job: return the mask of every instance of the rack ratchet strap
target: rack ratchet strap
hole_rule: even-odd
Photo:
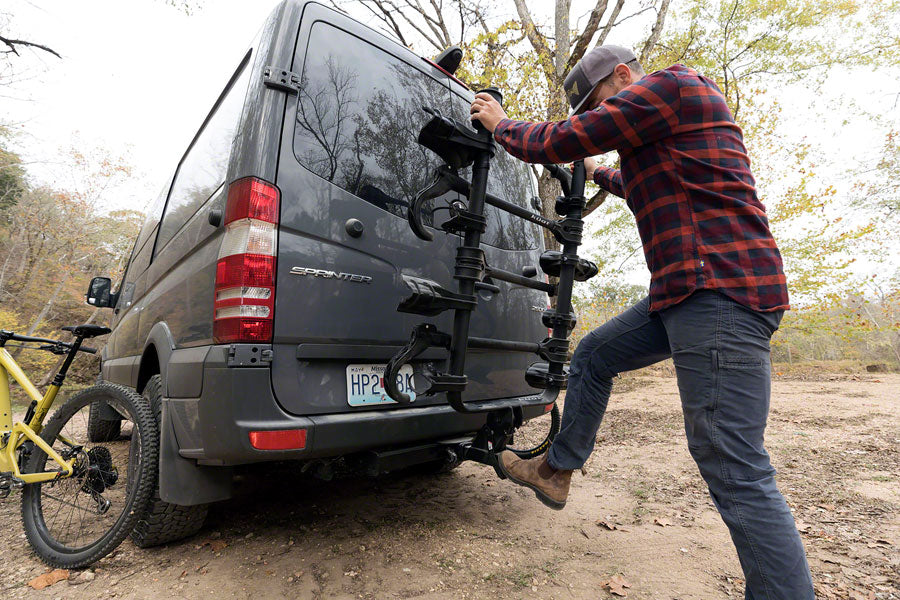
[[[598,272],[595,264],[577,256],[577,251],[582,239],[585,177],[583,161],[576,162],[572,173],[558,165],[544,165],[560,183],[564,194],[556,201],[556,212],[562,218],[555,220],[487,193],[488,172],[495,148],[492,136],[477,120],[473,129],[430,108],[423,108],[432,117],[420,131],[418,142],[438,154],[447,164],[437,169],[431,184],[419,192],[409,208],[408,220],[414,233],[423,240],[432,241],[433,235],[422,223],[421,215],[426,202],[452,190],[467,198],[468,202],[454,201],[450,207],[451,218],[440,226],[444,231],[463,234],[463,239],[457,250],[454,274],[458,286],[455,291],[445,289],[435,282],[417,277],[402,277],[412,293],[398,305],[398,311],[433,317],[447,310],[454,311],[453,331],[449,334],[439,331],[433,323],[421,323],[413,329],[409,341],[387,364],[384,377],[385,390],[397,403],[406,404],[412,400],[397,387],[397,377],[400,368],[430,347],[449,349],[447,372],[437,371],[432,364],[426,364],[416,379],[424,379],[427,385],[416,385],[416,395],[445,394],[450,405],[459,412],[499,414],[505,410],[552,404],[567,384],[568,374],[566,363],[570,334],[576,323],[572,302],[573,281],[585,281]],[[557,298],[555,307],[543,311],[542,321],[552,334],[541,342],[528,342],[469,337],[470,317],[478,302],[475,290],[481,288],[498,292],[499,288],[483,281],[485,277],[545,292]],[[550,231],[562,246],[562,251],[547,251],[541,256],[540,267],[547,275],[558,277],[556,285],[488,266],[480,245],[485,226],[484,208],[486,204],[538,225]],[[526,371],[525,378],[530,386],[544,390],[536,395],[478,401],[464,401],[463,396],[467,383],[465,372],[466,355],[469,348],[533,353],[546,361],[533,363]],[[458,169],[472,165],[472,181],[467,181],[458,175]],[[503,99],[496,89],[480,90],[490,94],[499,102]]]

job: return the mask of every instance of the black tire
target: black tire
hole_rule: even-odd
[[[109,383],[102,383],[76,393],[63,404],[47,422],[40,437],[58,451],[67,450],[78,456],[78,467],[72,476],[50,482],[26,485],[22,497],[22,516],[25,533],[36,554],[49,566],[74,569],[88,566],[113,551],[129,534],[150,500],[158,466],[158,429],[147,401],[127,387]],[[90,404],[98,401],[107,402],[133,423],[130,437],[105,446],[87,444],[87,414]],[[25,472],[40,472],[53,466],[46,453],[34,446]],[[72,505],[79,509],[79,521],[73,542],[70,534],[74,519],[59,516],[63,508]],[[124,476],[114,464],[126,447],[129,453]],[[98,497],[109,503],[105,510],[94,509]],[[74,450],[60,439],[60,433],[76,446]],[[89,540],[84,543],[79,542],[82,534]],[[45,502],[49,521],[45,516]]]
[[[208,511],[208,504],[185,506],[168,503],[160,498],[159,491],[158,470],[153,485],[152,497],[144,514],[137,522],[131,534],[131,539],[138,547],[145,548],[156,546],[188,537],[198,532],[204,524]],[[143,396],[151,408],[158,427],[161,419],[162,381],[161,376],[157,374],[150,378],[143,391]]]
[[[97,443],[112,441],[119,437],[121,430],[121,420],[103,420],[100,418],[101,406],[101,401],[91,403],[90,408],[88,424],[88,438],[90,442]]]
[[[510,450],[522,459],[528,459],[536,457],[542,454],[548,450],[553,440],[560,430],[561,422],[560,410],[555,402],[550,414],[551,418],[550,428],[547,435],[541,443],[533,447],[521,449],[509,447],[508,450]]]

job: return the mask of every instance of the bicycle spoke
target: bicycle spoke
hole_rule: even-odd
[[[88,405],[72,414],[63,426],[53,445],[58,452],[78,448],[75,471],[71,477],[59,479],[53,486],[49,483],[42,484],[41,496],[45,525],[50,534],[56,541],[74,549],[95,543],[108,531],[112,523],[118,519],[125,507],[130,484],[130,464],[140,465],[140,437],[133,441],[123,437],[101,444],[90,444],[87,437]],[[132,424],[130,437],[140,436]],[[105,501],[109,501],[109,508],[102,512],[101,505]],[[44,465],[53,463],[45,456]]]

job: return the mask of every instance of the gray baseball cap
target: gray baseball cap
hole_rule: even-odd
[[[569,116],[578,112],[598,83],[610,75],[618,64],[634,61],[636,57],[632,50],[621,46],[613,45],[596,46],[588,52],[583,57],[571,70],[565,79],[563,84],[567,98],[572,109]]]

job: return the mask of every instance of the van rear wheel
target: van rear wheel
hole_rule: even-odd
[[[106,420],[102,419],[105,407],[101,405],[101,401],[98,400],[91,403],[88,411],[87,432],[88,440],[93,443],[101,443],[115,440],[119,437],[121,430],[121,419]]]
[[[146,548],[163,544],[185,538],[197,533],[204,524],[208,511],[208,504],[189,506],[177,505],[163,501],[159,494],[159,482],[158,477],[154,484],[154,493],[146,512],[138,521],[131,535],[132,540],[139,548]],[[148,400],[157,423],[161,423],[162,379],[158,374],[150,378],[143,391],[144,398]]]

